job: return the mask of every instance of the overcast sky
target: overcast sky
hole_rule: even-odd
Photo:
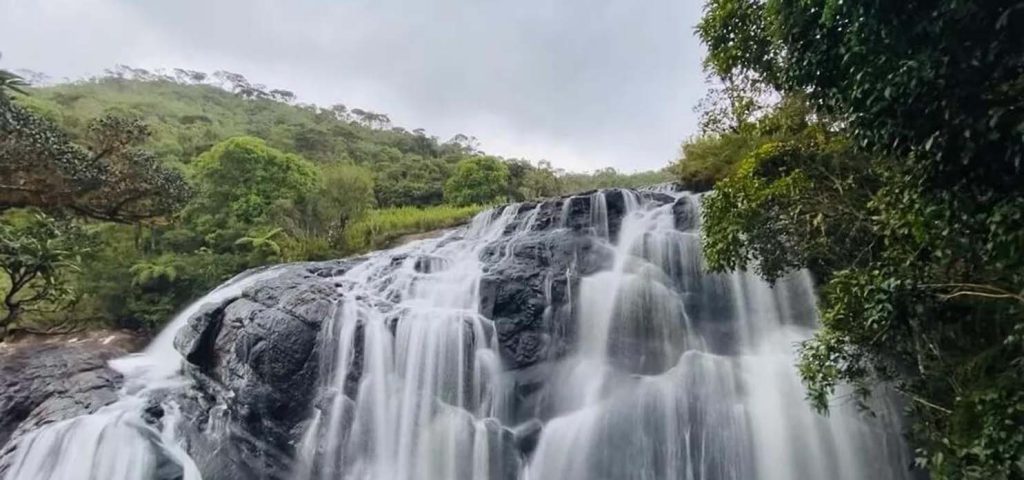
[[[0,0],[0,67],[32,69],[59,78],[93,75],[118,63],[150,69],[180,67],[209,71],[222,69],[242,73],[253,82],[294,91],[302,101],[326,105],[339,103],[389,114],[394,123],[411,129],[421,127],[444,139],[460,132],[478,137],[485,152],[548,161],[569,170],[590,170],[610,166],[625,171],[661,168],[676,156],[679,142],[696,130],[693,107],[705,91],[700,65],[702,50],[692,31],[703,4],[698,0],[57,0]]]

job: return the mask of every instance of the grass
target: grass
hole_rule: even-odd
[[[426,208],[402,207],[372,210],[361,220],[349,226],[344,233],[346,249],[351,253],[359,253],[387,247],[402,236],[453,227],[467,222],[486,207],[478,206],[457,207],[449,205],[440,205]]]

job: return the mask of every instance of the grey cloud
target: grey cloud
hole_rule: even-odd
[[[675,156],[678,142],[696,129],[691,109],[704,90],[700,68],[701,49],[691,30],[700,13],[700,2],[673,0],[538,1],[448,0],[405,2],[394,0],[225,0],[146,1],[142,0],[0,0],[6,20],[0,18],[0,47],[5,53],[4,64],[67,75],[90,74],[116,63],[236,70],[259,82],[295,90],[303,99],[325,104],[340,102],[388,113],[399,125],[422,127],[444,138],[460,131],[477,136],[486,150],[503,155],[548,158],[561,167],[583,170],[612,166],[624,170],[660,168]]]

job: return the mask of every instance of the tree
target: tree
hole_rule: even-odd
[[[179,274],[175,260],[174,255],[162,255],[155,258],[137,263],[130,267],[129,272],[132,277],[131,282],[133,286],[148,289],[164,289],[178,279]]]
[[[755,124],[759,117],[765,114],[770,108],[773,95],[769,88],[755,79],[742,76],[724,79],[717,83],[712,81],[707,94],[694,109],[700,119],[699,125],[701,133],[706,135],[737,134],[747,133]]]
[[[527,199],[537,199],[557,196],[562,193],[562,183],[558,176],[557,172],[547,160],[538,161],[537,167],[527,173],[522,188]]]
[[[328,236],[339,239],[341,234],[350,223],[361,218],[374,204],[374,186],[372,174],[366,169],[357,166],[339,163],[320,165],[321,184],[318,190],[293,202],[288,201],[279,203],[277,207],[282,218],[279,223],[287,225],[287,231],[293,236],[301,237]]]
[[[254,253],[269,259],[276,259],[281,257],[282,250],[278,242],[273,239],[283,232],[283,228],[274,228],[264,232],[258,231],[250,232],[250,235],[244,236],[235,241],[235,245],[245,247],[249,249]]]
[[[854,152],[844,139],[818,138],[767,143],[744,158],[736,172],[717,183],[714,190],[703,202],[704,253],[710,266],[717,270],[754,269],[760,276],[773,282],[795,269],[809,268],[819,280],[828,280],[835,272],[859,263],[859,259],[870,259],[880,240],[863,213],[879,187],[879,179],[872,174],[872,157]]]
[[[535,166],[526,160],[510,159],[504,161],[509,172],[508,189],[507,197],[512,201],[523,201],[555,196],[561,193],[561,183],[550,163],[546,161],[541,161]]]
[[[504,162],[508,172],[507,192],[506,195],[509,200],[517,202],[527,200],[529,193],[525,191],[525,183],[529,174],[536,168],[526,160],[514,159],[506,159]]]
[[[723,120],[719,119],[708,119],[707,115],[716,116],[723,110],[733,110],[732,106],[727,105],[718,107],[707,105],[702,115],[702,124],[706,124],[703,134],[683,141],[680,158],[669,168],[685,188],[695,191],[708,191],[718,182],[736,171],[742,161],[761,147],[774,142],[792,142],[803,143],[821,141],[828,132],[822,125],[812,123],[812,113],[804,97],[796,94],[784,97],[777,103],[758,112],[757,116],[746,117],[738,123],[713,127],[707,126]],[[733,102],[726,98],[716,98],[715,102]]]
[[[286,103],[291,103],[296,99],[296,95],[292,92],[287,90],[281,89],[273,89],[269,91],[269,96],[275,100],[280,101]]]
[[[72,297],[72,293],[65,281],[65,274],[78,268],[78,256],[83,246],[80,230],[70,222],[57,220],[38,212],[9,212],[0,221],[0,274],[3,274],[0,292],[3,302],[0,308],[0,341],[7,335],[26,311],[41,308],[59,309],[61,305]]]
[[[193,166],[192,177],[197,190],[197,198],[190,210],[193,216],[200,215],[208,217],[212,228],[221,228],[231,225],[257,225],[264,224],[273,204],[280,200],[297,200],[315,191],[321,184],[319,173],[314,165],[294,154],[287,154],[267,146],[264,141],[251,137],[235,137],[216,145],[197,159]]]
[[[50,210],[69,209],[79,214],[98,219],[121,222],[134,222],[173,214],[183,206],[191,192],[180,173],[163,165],[151,154],[136,147],[150,136],[150,129],[139,120],[109,115],[93,121],[88,129],[87,148],[71,143],[65,133],[51,123],[31,113],[0,92],[0,209],[34,207]]]
[[[16,93],[27,94],[26,90],[23,89],[29,86],[27,82],[20,76],[5,70],[0,70],[0,94],[5,90],[9,90]]]
[[[470,136],[460,133],[458,133],[448,140],[445,145],[453,148],[457,152],[471,155],[481,153],[478,148],[479,147],[479,143],[476,137]]]
[[[351,121],[352,115],[348,109],[345,105],[340,103],[331,106],[329,110],[332,114],[336,120],[346,122]]]
[[[864,396],[883,383],[900,393],[909,404],[918,465],[928,468],[934,478],[1024,479],[1024,344],[1024,158],[1024,141],[1019,130],[1024,120],[1024,46],[1017,32],[1024,28],[1024,11],[1017,2],[937,0],[926,2],[878,2],[863,0],[717,0],[710,2],[699,32],[708,47],[708,68],[723,78],[745,77],[787,95],[805,95],[819,123],[850,138],[854,149],[843,162],[806,162],[821,155],[817,146],[803,151],[784,148],[747,164],[707,198],[705,247],[715,268],[732,268],[752,261],[764,273],[817,264],[822,274],[822,329],[802,347],[800,370],[814,405],[825,410],[838,384],[851,384]],[[772,215],[753,215],[748,200],[775,210]],[[873,161],[859,166],[852,154],[872,156]],[[802,192],[828,192],[828,202]],[[850,230],[862,245],[851,249]]]
[[[373,163],[375,172],[375,194],[378,205],[382,207],[403,206],[423,206],[441,204],[444,199],[444,183],[450,175],[450,167],[444,159],[428,158],[415,154],[404,154],[389,147],[382,150],[378,161]]]
[[[487,204],[506,199],[509,176],[507,165],[499,159],[492,157],[477,156],[462,160],[456,165],[454,173],[445,184],[444,195],[446,202],[457,205]]]
[[[198,71],[179,68],[175,68],[173,71],[176,80],[181,83],[192,84],[199,84],[206,80],[207,76],[206,73]]]

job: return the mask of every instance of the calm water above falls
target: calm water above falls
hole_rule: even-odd
[[[839,404],[827,418],[810,411],[793,364],[795,344],[810,335],[815,323],[812,283],[806,272],[795,273],[772,287],[747,274],[714,275],[703,273],[697,222],[699,198],[685,193],[608,191],[567,199],[556,205],[515,205],[479,215],[470,225],[445,236],[378,253],[331,279],[339,294],[317,335],[317,396],[293,434],[290,479],[444,480],[743,479],[778,480],[912,479],[895,409],[882,403],[870,420]],[[21,439],[6,479],[57,479],[220,478],[189,458],[198,447],[177,435],[181,414],[172,394],[161,400],[166,413],[156,425],[143,419],[157,392],[188,390],[192,381],[176,372],[181,359],[172,345],[174,335],[202,303],[237,295],[245,288],[277,275],[273,269],[234,280],[178,317],[143,355],[120,360],[116,365],[127,377],[124,398],[94,414],[52,425]],[[541,292],[537,298],[508,286],[533,281]]]

